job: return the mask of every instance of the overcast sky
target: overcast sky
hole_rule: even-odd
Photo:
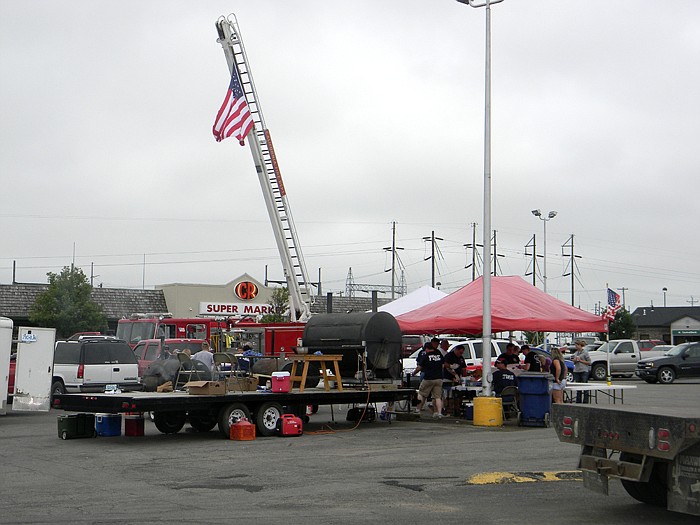
[[[272,135],[309,272],[315,281],[320,267],[324,291],[343,291],[350,266],[356,283],[391,284],[388,252],[393,221],[409,291],[431,282],[430,247],[422,240],[433,231],[440,241],[436,278],[448,293],[469,282],[471,223],[481,244],[483,225],[484,51],[485,12],[451,0],[147,1],[63,1],[6,0],[0,3],[0,232],[0,283],[11,283],[14,260],[18,282],[41,282],[73,261],[103,286],[140,288],[175,282],[224,284],[245,272],[262,281],[266,264],[273,280],[283,275],[249,148],[231,139],[217,144],[210,131],[230,77],[214,25],[219,15],[237,14],[267,125]],[[577,258],[576,305],[588,310],[605,300],[605,287],[624,288],[627,306],[662,305],[665,286],[669,307],[700,302],[700,230],[698,221],[700,110],[700,4],[697,0],[635,1],[506,0],[492,7],[492,227],[497,231],[498,275],[525,275],[531,260],[524,247],[536,233],[538,253],[542,253],[543,223],[531,214],[532,209],[559,212],[547,225],[548,292],[569,303],[571,287],[561,246],[573,235]]]

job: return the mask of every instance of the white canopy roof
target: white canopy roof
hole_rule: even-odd
[[[434,302],[447,296],[447,294],[441,291],[426,285],[408,294],[397,299],[378,308],[378,311],[388,312],[394,316],[397,316]]]

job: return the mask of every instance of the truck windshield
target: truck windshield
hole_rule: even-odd
[[[609,352],[610,346],[609,342],[606,342],[597,349],[597,351],[605,352]]]

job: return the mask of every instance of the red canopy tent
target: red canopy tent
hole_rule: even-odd
[[[589,313],[567,304],[541,291],[518,276],[493,276],[491,282],[492,332],[498,332],[516,330],[558,332],[605,332],[608,328],[607,321],[600,316]],[[396,318],[403,333],[415,334],[456,333],[480,334],[482,330],[483,287],[481,277],[442,299],[401,315]]]

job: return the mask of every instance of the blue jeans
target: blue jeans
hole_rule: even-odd
[[[580,372],[573,372],[573,376],[574,382],[581,383],[587,383],[590,373],[589,371],[584,371]],[[582,402],[585,404],[589,403],[589,392],[576,392],[576,403],[580,403]]]

